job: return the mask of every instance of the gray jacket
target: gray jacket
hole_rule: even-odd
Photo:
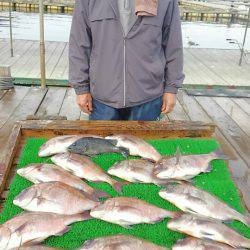
[[[151,16],[139,17],[134,25],[125,37],[119,18],[119,13],[117,4],[117,0],[76,0],[72,23],[69,46],[69,81],[73,86],[77,94],[81,94],[91,91],[92,97],[105,104],[117,108],[129,107],[138,105],[153,100],[160,96],[165,92],[169,92],[176,93],[181,86],[184,79],[183,70],[183,52],[180,19],[178,5],[178,0],[158,0],[158,12],[157,16]]]

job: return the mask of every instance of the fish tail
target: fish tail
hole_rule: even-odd
[[[122,192],[122,188],[123,186],[128,184],[130,182],[122,182],[116,181],[114,182],[113,182],[111,186],[119,193],[121,194]]]
[[[226,155],[225,155],[223,151],[219,149],[216,150],[212,153],[215,159],[220,159],[229,160],[229,157]]]
[[[183,216],[183,212],[181,211],[177,211],[171,212],[173,211],[168,211],[169,213],[168,217],[173,218],[177,218],[181,216],[182,214]]]
[[[92,195],[94,200],[99,201],[99,199],[103,197],[106,198],[111,197],[109,194],[101,190],[97,189],[94,190]]]
[[[84,211],[83,213],[77,214],[74,216],[76,217],[76,221],[83,221],[91,219],[93,217],[90,215],[90,211]]]
[[[249,249],[250,247],[250,239],[245,238],[245,240],[241,242],[240,246],[238,247],[243,247]]]

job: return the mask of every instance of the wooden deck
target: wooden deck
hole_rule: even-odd
[[[216,137],[220,142],[225,152],[231,157],[230,165],[233,178],[242,191],[245,202],[250,210],[250,197],[249,193],[250,187],[250,99],[239,98],[211,97],[192,97],[187,95],[184,91],[180,91],[178,97],[178,101],[174,112],[163,118],[163,120],[175,120],[213,122],[220,126],[216,133]],[[4,148],[10,132],[15,121],[25,119],[29,115],[56,115],[65,116],[70,120],[87,119],[87,116],[80,111],[75,102],[75,94],[73,89],[61,87],[51,87],[45,90],[33,87],[16,87],[15,90],[7,91],[0,91],[0,162],[3,155],[7,153]]]
[[[239,50],[206,49],[192,48],[186,48],[184,51],[184,71],[186,75],[185,84],[198,85],[212,85],[235,86],[250,86],[250,53],[248,57],[249,64],[243,63],[242,67],[237,66],[240,54]],[[18,40],[14,40],[14,57],[10,58],[9,43],[8,39],[0,39],[0,65],[10,65],[11,67],[13,77],[27,78],[37,78],[40,76],[39,61],[39,45],[38,41]],[[46,75],[48,79],[68,79],[68,43],[60,42],[46,42]]]

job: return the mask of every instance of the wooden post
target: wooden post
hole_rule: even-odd
[[[239,62],[239,66],[243,65],[242,64],[242,61],[244,53],[244,49],[247,35],[248,28],[250,23],[250,5],[247,5],[249,9],[248,12],[247,22],[246,24],[244,36],[243,41],[241,52],[241,54]]]
[[[14,56],[13,49],[13,43],[12,28],[12,12],[11,14],[12,10],[12,0],[9,0],[9,20],[10,36],[10,53],[12,58]]]
[[[5,90],[9,89],[14,88],[14,86],[11,75],[11,70],[10,66],[1,66],[0,69],[0,90],[4,90],[5,88]]]
[[[40,36],[40,63],[41,81],[41,87],[44,88],[46,87],[46,79],[45,62],[45,50],[44,33],[44,11],[43,0],[39,0],[39,12]]]

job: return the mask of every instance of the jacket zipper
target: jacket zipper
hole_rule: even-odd
[[[124,87],[124,100],[123,104],[125,108],[126,106],[126,39],[124,36],[124,85],[123,83]]]

